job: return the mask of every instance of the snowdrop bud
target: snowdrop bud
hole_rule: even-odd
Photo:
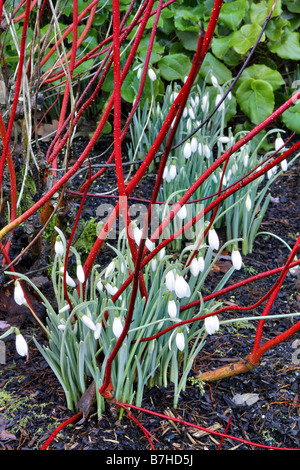
[[[136,226],[133,229],[133,233],[136,244],[139,245],[141,240],[142,235],[142,231]]]
[[[17,304],[20,305],[26,304],[26,301],[23,290],[19,281],[17,281],[15,282],[14,295],[14,299]]]
[[[288,167],[287,162],[287,161],[285,158],[281,163],[281,167],[283,171],[286,171]]]
[[[101,334],[102,328],[102,324],[98,322],[97,324],[96,322],[94,333],[94,338],[95,340],[99,339],[99,338]]]
[[[190,270],[191,274],[195,277],[198,276],[198,275],[200,271],[200,267],[197,259],[195,258],[194,257],[190,265]]]
[[[239,251],[235,249],[233,249],[231,257],[233,266],[236,270],[240,270],[242,266],[242,259],[241,255]]]
[[[282,138],[278,136],[275,141],[275,150],[277,151],[282,147],[284,146],[284,142]],[[283,148],[282,149],[283,151]]]
[[[154,257],[151,261],[151,268],[154,273],[157,267],[157,261]]]
[[[151,81],[153,82],[155,81],[157,77],[156,78],[156,74],[153,69],[149,69],[148,71],[148,75]]]
[[[106,283],[105,282],[105,287],[108,293],[112,295],[112,296],[115,295],[118,290],[119,289],[115,286],[110,285],[112,284]]]
[[[170,180],[171,180],[175,179],[177,172],[177,168],[175,163],[172,163],[169,170],[169,174]]]
[[[211,153],[210,149],[207,144],[204,144],[203,151],[204,151],[204,155],[205,155],[207,159],[209,159],[211,155]]]
[[[191,152],[194,153],[197,151],[198,146],[198,142],[196,138],[197,137],[193,137],[191,140]]]
[[[190,297],[191,294],[189,285],[188,284],[183,277],[184,276],[176,275],[175,284],[175,291],[176,295],[180,298],[186,297]]]
[[[169,300],[168,303],[167,310],[168,308],[168,313],[171,318],[175,318],[177,315],[177,307],[176,302],[172,299],[173,300]]]
[[[58,326],[58,328],[60,331],[64,331],[66,329],[66,325],[62,323],[61,322]]]
[[[169,171],[167,166],[165,166],[163,173],[163,179],[164,179],[168,182],[170,182]]]
[[[230,137],[222,136],[218,138],[218,140],[219,142],[224,144],[229,142],[230,139],[228,138]]]
[[[159,259],[161,262],[164,258],[166,253],[166,249],[164,248],[163,247],[159,253]]]
[[[272,178],[273,174],[273,173],[272,169],[269,169],[267,173],[267,178],[270,179]]]
[[[220,101],[221,101],[222,97],[220,94],[217,94],[215,101],[215,106],[218,106]],[[224,108],[224,101],[223,101],[218,108],[218,111],[222,111]]]
[[[214,87],[218,87],[219,84],[217,79],[212,73],[211,75],[211,80],[212,84]]]
[[[139,67],[137,73],[137,78],[140,79],[141,79],[143,70],[142,71],[142,67]]]
[[[84,283],[85,279],[85,274],[83,268],[81,264],[78,264],[77,266],[77,270],[76,272],[78,281],[81,283]]]
[[[186,107],[185,107],[183,111],[183,118],[186,118],[188,114],[188,111]]]
[[[207,113],[209,108],[209,99],[208,94],[205,94],[202,99],[201,104],[201,108],[203,113]]]
[[[217,234],[215,230],[216,229],[209,229],[208,239],[209,243],[210,246],[212,250],[216,250],[216,252],[219,248],[219,239]]]
[[[232,95],[231,91],[230,91],[227,96],[227,97],[230,101],[232,99]]]
[[[149,251],[153,251],[155,247],[155,243],[148,239],[147,239],[145,243],[145,245]]]
[[[15,344],[17,353],[21,356],[27,356],[28,352],[28,346],[26,341],[22,334],[21,334],[17,328],[15,330],[16,335]]]
[[[114,261],[111,261],[107,267],[106,270],[105,275],[105,279],[106,279],[113,273],[115,269],[115,265]]]
[[[184,334],[180,331],[177,332],[175,340],[177,348],[181,351],[183,351],[185,347],[185,341]]]
[[[190,117],[193,121],[195,119],[195,115],[193,109],[191,108],[189,108],[188,111]]]
[[[247,151],[244,155],[244,157],[243,161],[244,167],[247,167],[249,159],[249,155]]]
[[[94,323],[87,315],[84,315],[81,317],[81,321],[90,329],[94,331],[96,330],[96,327]]]
[[[165,280],[166,286],[169,291],[174,291],[175,287],[175,281],[174,270],[170,270],[166,275]]]
[[[187,159],[189,159],[191,155],[191,146],[189,142],[186,142],[183,149],[184,157]]]
[[[59,314],[64,313],[64,312],[69,310],[70,309],[70,305],[68,304],[67,304],[59,310]]]
[[[252,202],[249,194],[247,194],[246,200],[245,202],[246,210],[249,212],[251,210]]]
[[[205,263],[204,259],[202,255],[201,254],[198,258],[198,263],[200,272],[203,272],[205,267]]]
[[[186,207],[187,206],[183,205],[176,215],[182,220],[185,219],[186,215],[187,217],[187,212]]]
[[[194,101],[194,107],[198,106],[200,102],[200,99],[198,95],[196,95]]]
[[[101,291],[103,291],[103,285],[100,279],[97,283],[97,285],[96,285],[98,290]]]
[[[204,321],[204,324],[206,332],[210,335],[214,334],[215,332],[219,330],[219,320],[216,314],[215,316],[206,317]]]
[[[68,273],[66,273],[66,284],[71,287],[75,287],[76,285],[75,281],[70,277]],[[64,274],[64,267],[61,267],[60,270],[61,273]]]
[[[54,248],[55,249],[55,253],[61,256],[65,255],[64,254],[64,246],[62,241],[61,241],[59,236],[57,236]]]
[[[113,326],[112,327],[114,335],[118,338],[120,337],[123,330],[123,326],[120,317],[115,317],[113,322]]]

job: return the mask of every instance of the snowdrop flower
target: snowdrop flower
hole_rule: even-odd
[[[170,180],[174,180],[176,176],[177,172],[177,168],[175,163],[172,163],[169,170],[169,176]]]
[[[208,240],[210,246],[212,250],[216,250],[216,252],[219,248],[219,239],[217,234],[215,230],[216,229],[209,229]]]
[[[71,278],[67,272],[66,273],[66,284],[71,287],[75,287],[76,285],[75,281]],[[60,269],[60,271],[63,275],[64,273],[64,269],[63,265]]]
[[[282,162],[281,160],[281,165],[282,171],[286,171],[288,167],[287,162],[287,161],[285,158]]]
[[[138,68],[137,74],[137,78],[140,79],[141,79],[142,74],[143,70],[143,67],[142,66]]]
[[[227,96],[227,97],[230,101],[232,99],[232,95],[231,91],[230,91]]]
[[[220,94],[217,94],[215,101],[215,106],[218,106],[220,101],[221,101],[222,97]],[[224,101],[223,101],[218,108],[218,111],[222,111],[225,107],[224,105]]]
[[[99,339],[99,338],[101,334],[102,328],[102,324],[98,322],[97,324],[96,322],[94,333],[94,338],[95,340]]]
[[[210,335],[214,334],[215,332],[219,330],[219,320],[216,314],[215,316],[206,317],[204,321],[204,324],[206,332]]]
[[[236,270],[240,270],[242,266],[242,259],[241,255],[239,251],[235,249],[233,249],[231,257],[233,266]]]
[[[209,108],[209,98],[208,94],[204,94],[202,99],[201,102],[201,108],[203,113],[207,113]]]
[[[67,304],[59,310],[59,314],[64,313],[64,312],[69,310],[70,309],[70,305],[68,304]]]
[[[154,257],[151,261],[151,268],[154,273],[157,267],[157,261]]]
[[[191,293],[190,288],[188,284],[183,277],[183,276],[177,274],[176,276],[174,289],[177,296],[177,297],[181,298],[186,297],[190,297]]]
[[[183,205],[180,209],[176,215],[182,220],[186,218],[185,217],[187,216],[187,210],[185,205]]]
[[[19,281],[16,281],[15,283],[14,294],[14,298],[15,302],[19,305],[23,305],[26,304],[26,301],[23,290]]]
[[[211,80],[212,84],[214,87],[218,87],[219,84],[217,79],[212,73],[211,75]]]
[[[115,269],[115,265],[114,261],[111,261],[107,267],[106,270],[105,275],[105,279],[106,279],[113,273]]]
[[[170,317],[171,318],[175,318],[177,315],[177,307],[176,303],[172,297],[171,296],[171,300],[168,301],[168,305],[167,307],[168,313]]]
[[[58,326],[58,328],[60,331],[64,331],[66,329],[66,325],[62,323],[61,322]]]
[[[57,236],[56,241],[54,247],[56,255],[57,254],[61,256],[65,255],[64,254],[64,247],[63,243],[60,238],[61,237]]]
[[[112,295],[112,296],[115,295],[118,290],[118,288],[117,287],[112,285],[108,283],[105,283],[105,287],[108,293]]]
[[[178,329],[178,334],[177,332],[175,340],[177,348],[181,351],[183,351],[185,347],[185,340],[184,335],[181,330],[182,329]]]
[[[77,271],[76,269],[77,278],[80,283],[84,283],[85,279],[85,274],[83,268],[81,264],[77,264]]]
[[[147,239],[145,243],[145,245],[149,251],[153,251],[155,247],[155,243],[150,240],[151,239]]]
[[[170,182],[169,171],[167,166],[166,165],[163,172],[163,176],[162,176],[164,180],[167,180],[165,181]]]
[[[223,136],[219,137],[218,140],[219,142],[224,144],[229,142],[230,141],[229,137]]]
[[[281,138],[278,133],[278,135],[275,141],[275,150],[277,151],[282,147],[284,146],[284,142],[282,138]],[[283,151],[284,149],[285,148],[280,149]]]
[[[193,121],[195,119],[195,115],[193,109],[191,108],[189,108],[188,111],[190,117]]]
[[[164,248],[163,247],[159,253],[159,259],[161,262],[164,258],[166,253],[166,249]]]
[[[198,276],[198,275],[200,271],[200,266],[198,261],[197,258],[193,258],[193,259],[190,265],[190,270],[191,274],[195,277]]]
[[[156,78],[156,74],[153,69],[149,69],[148,71],[148,75],[151,81],[153,82],[155,81],[157,77]]]
[[[15,344],[17,353],[21,356],[27,356],[28,352],[28,347],[27,343],[25,339],[18,329],[16,327],[15,331],[16,335]]]
[[[252,202],[249,194],[247,194],[246,200],[245,202],[246,210],[249,212],[251,210]]]
[[[113,330],[114,335],[118,338],[119,338],[123,330],[123,326],[120,317],[116,316],[114,319],[112,328]]]
[[[133,228],[133,233],[136,244],[139,245],[142,237],[142,231],[135,225]]]
[[[186,142],[183,149],[184,157],[187,159],[189,159],[191,155],[192,151],[191,153],[191,146],[189,142]]]
[[[103,291],[103,285],[101,280],[99,280],[96,285],[96,286],[99,291]]]
[[[191,152],[194,153],[197,151],[198,146],[198,142],[196,137],[193,137],[191,140]]]
[[[211,153],[210,149],[207,144],[204,144],[203,151],[204,151],[204,155],[205,155],[207,159],[209,159],[211,155]]]
[[[203,272],[205,267],[205,263],[204,259],[202,255],[201,254],[198,258],[198,264],[200,272]]]
[[[167,289],[171,292],[174,291],[175,287],[175,279],[174,270],[171,270],[166,274],[165,281]]]
[[[188,109],[185,107],[183,111],[183,118],[186,118],[188,114]]]
[[[247,167],[248,166],[249,156],[248,152],[245,152],[243,161],[244,167]]]
[[[81,317],[81,321],[90,329],[94,331],[96,330],[96,327],[94,323],[87,315],[84,315]]]

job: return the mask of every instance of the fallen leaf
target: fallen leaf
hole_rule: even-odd
[[[233,402],[237,405],[247,405],[249,406],[255,403],[259,400],[259,395],[256,393],[246,393],[244,394],[236,394],[233,398]]]

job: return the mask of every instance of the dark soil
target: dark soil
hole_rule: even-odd
[[[143,407],[148,410],[183,419],[187,422],[222,433],[230,423],[226,432],[230,437],[222,442],[221,450],[256,450],[261,448],[233,439],[240,438],[260,445],[294,449],[300,448],[300,356],[297,352],[295,340],[300,339],[299,334],[266,353],[259,366],[251,372],[205,385],[203,395],[197,385],[189,382],[176,410],[172,408],[172,388],[155,388],[147,391],[144,397]],[[38,450],[53,431],[63,422],[77,413],[67,409],[62,387],[31,341],[33,333],[40,342],[44,340],[38,328],[33,323],[26,310],[18,307],[9,299],[12,293],[12,284],[5,284],[0,301],[0,321],[19,327],[29,342],[30,354],[27,361],[16,354],[13,336],[6,338],[6,364],[0,365],[0,450]],[[84,423],[68,425],[55,438],[48,448],[54,450],[121,450],[134,451],[150,449],[149,443],[140,428],[125,415],[120,422],[115,408],[108,404],[107,409],[99,421],[93,409]],[[300,209],[299,204],[300,189],[299,184],[300,163],[298,159],[279,179],[271,189],[272,201],[265,216],[261,230],[281,236],[292,247],[299,232]],[[156,450],[182,451],[218,449],[222,437],[146,413],[132,410],[139,422],[158,440],[153,442]],[[195,362],[191,375],[242,359],[251,352],[255,334],[254,324],[242,323],[234,328],[224,328],[209,338],[200,355]],[[245,267],[231,278],[231,283],[259,272],[280,266],[285,262],[289,252],[285,245],[273,236],[261,235],[255,241],[254,252],[244,259]],[[270,313],[291,313],[300,311],[300,278],[289,273]],[[223,300],[249,306],[265,294],[275,281],[275,277],[269,277],[228,294]],[[294,318],[267,321],[264,328],[263,342],[284,331],[298,320]],[[31,267],[37,280],[48,293],[50,288],[44,267],[36,264]],[[258,400],[253,404],[235,405],[234,398],[236,394],[258,394]],[[151,179],[142,183],[136,192],[136,196],[146,197]],[[94,200],[89,203],[86,215],[91,216],[98,202]],[[214,286],[220,274],[216,270],[209,279]],[[37,308],[38,301],[31,292],[32,301]],[[260,314],[263,307],[259,307],[254,313]],[[39,313],[42,318],[44,313],[41,307]],[[225,269],[220,262],[219,269]]]

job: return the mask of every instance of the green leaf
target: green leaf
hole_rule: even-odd
[[[191,65],[191,61],[186,55],[182,54],[174,54],[167,56],[163,57],[158,63],[158,64],[162,77],[168,81],[178,80],[179,79],[183,80],[186,75],[190,72]]]
[[[289,11],[293,13],[300,13],[300,5],[298,0],[290,0],[286,2],[286,6]]]
[[[233,47],[236,52],[240,54],[245,54],[249,49],[253,47],[258,38],[261,31],[261,26],[255,23],[253,24],[248,24],[241,27],[241,29],[233,33],[231,41],[229,46]],[[265,38],[265,34],[263,34],[261,40],[262,42]]]
[[[257,80],[253,78],[247,78],[241,83],[236,92],[236,97],[239,105],[242,110],[254,124],[258,124],[272,113],[274,106],[274,96],[272,86],[264,80]]]
[[[272,41],[276,41],[280,39],[284,32],[285,27],[289,25],[288,19],[281,17],[278,18],[270,20],[266,28],[266,35],[268,39]]]
[[[185,49],[189,51],[196,51],[197,47],[198,39],[198,32],[186,31],[178,31],[180,30],[176,31],[176,34],[178,38],[182,43]]]
[[[270,42],[268,45],[270,51],[276,54],[281,58],[285,59],[300,60],[300,36],[298,32],[293,32],[286,30],[284,34],[280,38],[277,42]]]
[[[219,60],[212,55],[211,53],[207,53],[200,70],[200,74],[204,79],[210,70],[213,74],[217,79],[220,85],[232,79],[232,74],[230,70]]]
[[[236,31],[244,18],[246,12],[249,8],[249,3],[244,0],[237,0],[230,3],[224,3],[221,10],[219,18],[221,22],[222,20],[228,27],[234,31]]]
[[[223,60],[224,57],[228,50],[229,50],[231,38],[231,34],[227,36],[218,38],[214,37],[211,44],[213,54],[219,59]]]
[[[244,79],[251,78],[263,80],[269,83],[272,86],[273,92],[285,83],[280,73],[276,70],[274,70],[262,64],[255,64],[245,69],[242,74],[238,82],[238,86]]]
[[[282,114],[282,120],[284,123],[290,130],[295,131],[300,134],[300,100],[298,100],[298,102]]]

